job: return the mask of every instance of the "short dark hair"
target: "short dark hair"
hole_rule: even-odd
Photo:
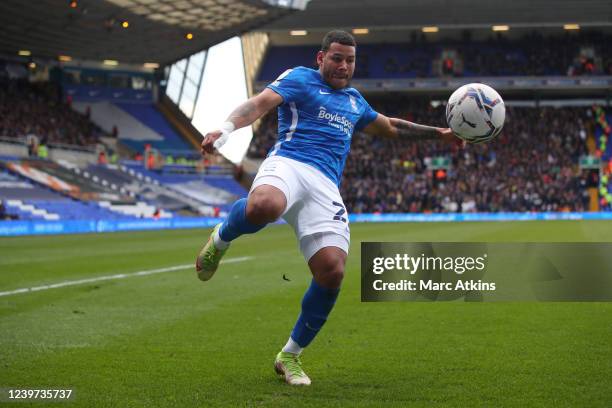
[[[356,43],[354,37],[349,33],[345,31],[339,30],[332,30],[325,35],[322,41],[321,50],[324,51],[328,51],[332,43],[338,43],[344,45],[356,47]]]

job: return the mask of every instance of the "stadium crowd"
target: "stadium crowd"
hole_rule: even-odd
[[[571,76],[586,75],[612,75],[612,62],[610,50],[610,37],[598,32],[575,34],[566,33],[564,36],[546,37],[537,31],[515,40],[508,40],[502,34],[482,43],[470,41],[456,44],[462,58],[464,69],[472,75],[525,75],[529,76],[550,75],[567,75]]]
[[[496,33],[485,39],[472,39],[473,33],[467,30],[459,37],[433,40],[426,34],[414,32],[403,42],[379,44],[364,43],[359,45],[355,79],[404,78],[424,78],[445,76],[466,77],[489,76],[539,76],[544,75],[561,76],[612,75],[612,36],[599,31],[566,32],[562,35],[546,36],[539,32],[532,32],[519,37],[510,36],[505,33]],[[280,74],[281,67],[300,65],[315,67],[316,46],[272,47],[260,75],[260,81],[270,81]]]
[[[509,39],[500,33],[483,41],[472,41],[468,31],[462,40],[448,40],[438,43],[428,43],[425,36],[415,37],[405,49],[411,51],[410,57],[406,59],[396,53],[388,53],[385,59],[384,69],[386,74],[393,76],[407,76],[426,77],[443,75],[458,76],[517,76],[566,75],[570,76],[591,75],[612,75],[612,60],[610,46],[612,38],[599,32],[579,34],[569,34],[553,37],[545,37],[541,33],[535,32],[516,39]],[[359,59],[365,59],[356,70],[356,78],[370,78],[368,63],[369,58],[367,50],[365,54],[361,53]],[[433,61],[440,59],[440,69],[434,69]],[[445,58],[444,54],[450,52],[452,56]],[[384,54],[384,50],[375,52]]]
[[[0,136],[25,139],[29,142],[35,139],[40,145],[55,144],[64,144],[84,146],[96,144],[103,131],[93,124],[88,117],[73,110],[68,103],[62,101],[59,87],[49,82],[31,83],[25,80],[0,81]]]
[[[587,179],[578,169],[578,158],[587,152],[586,139],[590,110],[586,108],[538,108],[514,107],[507,109],[506,123],[500,137],[489,144],[468,146],[462,150],[437,142],[418,142],[374,137],[358,132],[354,135],[341,186],[341,192],[348,210],[354,213],[420,212],[477,212],[528,211],[588,211],[589,198],[586,187]],[[373,107],[381,112],[419,123],[444,126],[444,105],[433,107],[427,102],[415,103],[396,99],[373,101]],[[251,157],[263,158],[276,139],[276,114],[270,114],[265,117],[249,151]],[[439,157],[450,158],[450,167],[433,169],[432,163]]]

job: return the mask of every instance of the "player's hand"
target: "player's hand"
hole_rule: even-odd
[[[462,139],[458,137],[454,134],[450,128],[438,128],[439,134],[441,139],[445,142],[458,147],[459,148],[463,148],[465,147],[467,143]]]
[[[203,140],[201,144],[201,155],[209,154],[213,154],[215,148],[214,143],[224,134],[220,129],[215,131],[209,132],[205,135]]]

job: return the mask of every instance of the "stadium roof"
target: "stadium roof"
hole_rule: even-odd
[[[432,25],[451,28],[485,27],[495,24],[510,24],[514,26],[549,27],[567,23],[578,23],[583,26],[612,27],[612,0],[338,0],[218,0],[38,0],[34,1],[4,0],[0,2],[0,23],[2,27],[0,38],[0,54],[16,55],[19,50],[29,50],[33,57],[56,58],[61,55],[83,60],[100,61],[110,59],[125,63],[141,64],[145,62],[154,62],[162,65],[170,63],[246,31],[259,30],[285,35],[287,30],[300,29],[324,31],[331,28],[409,29]],[[190,40],[185,39],[188,32],[194,37]],[[122,27],[127,20],[128,28]],[[300,12],[293,11],[306,8]]]
[[[2,30],[0,37],[0,53],[16,56],[19,50],[29,50],[33,57],[43,57],[56,58],[61,55],[83,60],[117,60],[123,63],[155,62],[163,65],[202,50],[240,33],[252,30],[305,6],[309,0],[38,0],[34,1],[2,0],[0,4],[0,23]],[[189,32],[193,36],[190,41],[186,37]]]
[[[568,23],[577,23],[587,26],[612,26],[612,1],[606,0],[424,0],[312,0],[305,11],[285,17],[265,26],[265,30],[320,29],[324,30],[333,27],[345,28],[364,27],[369,28],[382,27],[389,28],[393,27],[402,28],[430,26],[434,25],[444,27],[470,27],[489,26],[495,24],[510,24],[535,27],[543,27]]]

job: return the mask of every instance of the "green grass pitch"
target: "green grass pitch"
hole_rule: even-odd
[[[360,303],[360,241],[612,241],[612,222],[561,221],[551,222],[352,224],[352,243],[343,290],[328,323],[303,356],[305,369],[314,382],[310,388],[290,388],[273,375],[272,360],[286,340],[298,314],[301,297],[311,278],[289,226],[272,226],[254,236],[241,237],[231,248],[226,258],[252,256],[253,260],[223,265],[212,281],[201,283],[192,268],[159,274],[104,281],[0,297],[0,387],[35,388],[72,388],[76,399],[50,405],[72,407],[331,406],[449,406],[464,407],[549,406],[612,407],[612,303]],[[190,264],[209,232],[197,229],[149,232],[13,238],[0,238],[0,292],[66,281]],[[43,403],[21,403],[13,406],[47,406]]]

